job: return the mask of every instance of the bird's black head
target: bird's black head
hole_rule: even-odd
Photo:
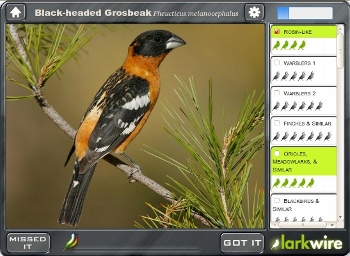
[[[178,36],[168,31],[164,30],[150,30],[143,33],[136,37],[134,41],[130,45],[133,49],[133,55],[141,55],[145,57],[157,57],[165,53],[169,53],[172,49],[181,46],[187,43],[184,40]]]

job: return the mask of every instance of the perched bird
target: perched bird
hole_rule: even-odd
[[[275,105],[275,107],[274,105],[272,112],[274,110],[278,110],[278,109],[280,105],[279,101],[277,101]]]
[[[315,110],[316,112],[316,110],[320,110],[322,108],[323,104],[321,101],[320,101],[318,105]]]
[[[297,73],[295,70],[294,72],[290,79],[289,80],[289,81],[293,80],[294,82],[296,77],[297,77]]]
[[[314,133],[313,130],[307,139],[307,141],[312,140],[314,136]]]
[[[329,139],[330,139],[332,135],[331,136],[331,132],[328,132],[327,136],[325,137],[324,141],[327,141],[325,140],[329,141]]]
[[[313,81],[312,80],[314,76],[314,72],[312,71],[309,76],[308,75],[307,81],[309,80]]]
[[[281,187],[282,189],[284,187],[285,189],[288,183],[289,182],[287,178],[286,178]]]
[[[295,131],[290,139],[290,141],[294,140],[293,141],[296,139],[297,135],[297,134]]]
[[[277,80],[279,78],[280,74],[280,73],[278,70],[275,75],[276,76],[274,76],[272,81]]]
[[[305,40],[303,40],[298,49],[298,50],[302,49],[303,50],[306,44]]]
[[[309,183],[308,182],[307,189],[309,186],[311,189],[314,183],[314,179],[312,177]]]
[[[280,138],[280,134],[281,133],[277,132],[273,139],[273,141],[276,140],[278,140],[279,136]]]
[[[303,82],[304,77],[305,79],[306,73],[303,71],[298,80],[298,81],[302,80]]]
[[[285,141],[289,136],[289,133],[287,132],[286,131],[284,135],[281,140],[281,141]]]
[[[306,183],[305,178],[303,178],[298,187],[298,188],[302,187],[303,188],[305,184]]]
[[[294,110],[295,110],[296,106],[297,108],[297,103],[295,100],[289,111]]]
[[[295,39],[293,43],[289,49],[289,50],[293,49],[294,50],[297,45],[297,41]]]
[[[278,40],[273,47],[273,49],[271,50],[277,49],[278,49],[278,48],[280,45],[280,41]]]
[[[274,183],[272,188],[276,187],[280,184],[280,180],[278,177],[275,182],[276,183]]]
[[[297,179],[295,177],[289,188],[294,188],[297,183]]]
[[[307,104],[303,101],[298,110],[299,111],[304,109],[306,105]]]
[[[171,50],[185,44],[185,41],[178,36],[168,31],[162,30],[151,30],[143,33],[136,37],[129,47],[127,56],[122,66],[113,73],[100,88],[86,112],[77,131],[74,144],[68,156],[66,165],[74,151],[76,155],[73,174],[64,202],[59,214],[58,222],[62,224],[77,225],[80,218],[86,193],[97,163],[102,158],[111,152],[122,155],[127,159],[140,171],[140,167],[129,157],[123,152],[140,131],[148,118],[158,98],[160,87],[159,65]]]
[[[320,134],[316,137],[315,141],[317,141],[321,140],[322,136],[323,138],[323,133],[321,132],[318,133]]]
[[[287,40],[286,40],[281,49],[282,50],[287,48],[289,43],[288,42]]]
[[[309,110],[313,110],[312,109],[314,106],[314,102],[312,101],[309,106],[308,105],[307,111]]]
[[[281,110],[282,112],[282,110],[286,110],[289,105],[290,104],[286,101]]]
[[[304,137],[305,139],[306,133],[304,132],[301,133],[303,134],[299,137],[298,141],[302,140],[303,142]]]
[[[282,81],[287,79],[289,75],[290,74],[286,71],[281,80]]]

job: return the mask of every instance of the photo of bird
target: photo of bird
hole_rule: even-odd
[[[303,82],[304,77],[305,79],[306,73],[303,71],[298,80],[298,81],[302,80]]]
[[[331,132],[328,132],[328,133],[325,138],[324,141],[327,141],[325,140],[329,141],[329,139],[330,139],[332,135]]]
[[[280,105],[279,101],[277,101],[275,105],[275,107],[274,105],[272,112],[274,110],[278,110],[278,109]]]
[[[284,135],[281,140],[282,141],[288,140],[286,139],[289,137],[289,133],[287,132],[286,131]]]
[[[282,185],[281,184],[281,188],[286,188],[286,186],[287,186],[289,181],[288,180],[286,177]]]
[[[306,105],[307,104],[303,101],[298,110],[299,111],[304,109]]]
[[[305,178],[303,178],[298,187],[299,189],[301,186],[303,189],[306,182]]]
[[[297,108],[297,103],[295,100],[293,104],[289,110],[289,111],[294,110],[295,110],[296,106]]]
[[[295,70],[294,72],[290,79],[289,80],[289,81],[293,80],[294,82],[296,77],[297,77],[297,73]]]
[[[76,156],[73,175],[58,218],[58,223],[76,226],[79,222],[86,193],[97,163],[103,157],[113,151],[129,160],[137,170],[141,169],[124,151],[129,144],[141,130],[148,118],[158,98],[160,86],[159,66],[164,59],[173,49],[186,44],[182,38],[166,30],[149,30],[136,37],[129,47],[126,59],[120,68],[115,71],[105,82],[95,96],[84,116],[77,131],[74,144],[68,156],[66,163],[75,151]]]
[[[314,133],[313,130],[307,139],[307,141],[308,141],[312,140],[314,136]]]
[[[272,188],[276,187],[280,184],[280,180],[278,177],[275,182],[276,183],[274,183]]]
[[[296,139],[297,135],[297,134],[298,133],[294,132],[290,139],[290,141],[294,141]]]
[[[312,101],[308,107],[306,111],[311,110],[312,110],[314,106],[314,102]]]
[[[274,76],[272,81],[276,80],[280,77],[280,73],[278,70],[275,75],[276,76]]]
[[[312,177],[309,183],[308,182],[307,189],[309,186],[311,189],[314,183],[314,179]]]
[[[309,80],[313,81],[312,80],[314,76],[314,72],[312,70],[309,76],[308,75],[307,81]]]
[[[293,49],[294,50],[297,45],[297,41],[295,39],[293,43],[289,49],[289,50]]]
[[[289,74],[287,71],[286,71],[281,80],[282,81],[284,81],[288,78]]]
[[[303,134],[299,137],[298,141],[301,141],[299,140],[303,141],[306,136],[306,133],[304,132],[301,133]]]
[[[316,138],[315,141],[320,141],[322,139],[323,135],[322,131],[321,133],[320,131],[319,134]]]
[[[282,107],[281,111],[284,110],[286,110],[288,107],[289,105],[290,104],[286,101],[284,105]]]
[[[273,50],[278,49],[279,45],[280,47],[280,42],[278,39],[277,41],[273,47],[272,51]]]
[[[296,183],[297,185],[297,180],[295,177],[294,179],[290,186],[288,187],[291,188],[295,188]]]
[[[286,40],[281,49],[281,50],[286,49],[287,49],[288,45],[289,44],[287,40]]]
[[[316,110],[320,110],[322,108],[323,104],[321,101],[320,101],[318,105],[315,110],[316,112]]]
[[[281,133],[277,132],[273,139],[273,141],[276,140],[278,140],[280,136],[280,134]]]
[[[300,49],[304,50],[304,48],[306,45],[306,44],[305,40],[303,40],[298,49],[299,51]]]

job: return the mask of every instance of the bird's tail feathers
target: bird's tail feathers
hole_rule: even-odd
[[[68,190],[62,207],[59,214],[58,222],[62,224],[66,224],[76,226],[79,222],[82,211],[83,206],[88,187],[94,172],[96,165],[95,163],[87,172],[83,174],[79,174],[79,163],[75,163],[74,170]]]

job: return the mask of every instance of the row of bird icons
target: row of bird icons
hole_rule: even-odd
[[[287,187],[287,186],[289,183],[288,177],[287,179],[286,177],[280,188],[291,188],[295,188],[298,182],[296,178],[295,177],[291,184]],[[279,178],[278,177],[272,187],[273,188],[278,188],[281,182]],[[304,188],[306,181],[304,177],[299,184],[297,188]],[[311,189],[314,184],[314,180],[312,177],[311,179],[308,183],[306,188],[310,187]]]
[[[286,79],[290,76],[289,75],[288,70],[287,72],[286,70],[280,81],[292,81],[290,80],[296,81],[294,80],[298,77],[298,81],[302,80],[303,82],[306,76],[306,72],[304,70],[301,75],[298,76],[298,73],[295,70],[289,80]],[[278,80],[281,74],[278,70],[271,81]],[[312,70],[311,72],[308,76],[306,81],[308,81],[309,79],[311,82],[314,76],[314,72]]]
[[[298,137],[298,142],[299,141],[304,141],[305,138],[307,137],[307,139],[306,141],[311,141],[314,139],[315,135],[313,131],[311,131],[311,132],[308,136],[306,135],[305,131],[304,133],[303,131],[299,138],[297,132],[294,132],[290,138],[289,141],[295,141],[297,138]],[[315,139],[314,141],[322,141],[323,135],[322,131],[321,133],[320,131],[319,133]],[[274,136],[272,141],[278,141],[281,135],[280,132],[276,132],[275,136]],[[286,132],[285,133],[281,139],[281,141],[287,141],[288,137],[289,139],[289,134],[290,133]],[[332,135],[331,132],[328,132],[323,141],[329,141]]]
[[[307,105],[304,100],[298,108],[298,104],[295,100],[294,103],[290,106],[289,111],[294,110],[298,110],[298,111],[306,109],[306,111],[312,110],[313,109],[315,105],[314,101],[311,101],[307,108],[306,107],[306,105]],[[283,110],[287,111],[289,106],[289,102],[287,100],[282,107],[281,110],[282,112]],[[272,110],[272,111],[277,110],[279,109],[281,104],[280,103],[278,100]],[[321,110],[323,103],[320,101],[316,107],[314,111]]]
[[[310,218],[310,222],[316,221],[315,220],[315,218],[313,216]],[[295,216],[292,221],[295,222],[299,221],[298,220],[296,216]],[[307,221],[308,220],[304,217],[302,217],[301,220],[303,222]],[[285,217],[284,221],[286,222],[290,221],[288,217]],[[323,219],[324,218],[320,217],[318,219],[319,222],[323,221]],[[281,220],[278,216],[276,219],[277,222],[280,222]]]
[[[289,42],[290,41],[286,40],[280,49],[281,50],[293,50],[297,49],[299,50],[303,50],[306,45],[306,44],[305,40],[302,41],[298,48],[297,47],[298,43],[295,39],[294,41],[290,46],[288,49],[289,43]],[[272,51],[273,50],[277,49],[281,46],[281,42],[278,40],[273,47]]]

